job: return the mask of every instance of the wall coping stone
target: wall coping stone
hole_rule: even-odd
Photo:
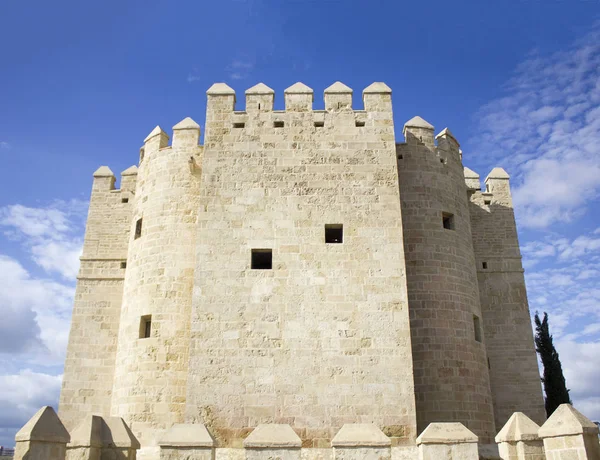
[[[584,435],[593,434],[598,435],[599,429],[595,424],[569,404],[561,404],[541,427],[538,432],[539,438],[547,438],[577,435]]]
[[[301,448],[302,442],[300,438],[288,424],[261,424],[256,427],[244,441],[243,444],[245,448]]]
[[[496,436],[495,439],[496,443],[505,442],[509,442],[530,441],[539,440],[538,432],[540,427],[522,412],[515,412]]]
[[[46,442],[57,443],[68,443],[70,440],[70,436],[60,419],[52,407],[48,406],[44,406],[18,431],[15,437],[15,442],[28,441]]]
[[[213,448],[215,445],[215,441],[207,429],[204,424],[175,424],[167,431],[159,441],[158,445],[162,447],[190,447]]]
[[[464,426],[462,423],[455,422],[451,423],[439,423],[430,423],[420,435],[418,436],[416,441],[417,445],[424,444],[449,444],[472,443],[478,443],[478,437]]]
[[[331,443],[333,447],[357,447],[361,446],[376,447],[387,447],[391,446],[391,441],[375,424],[344,424],[332,440]]]

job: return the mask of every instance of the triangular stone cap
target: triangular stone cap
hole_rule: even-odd
[[[434,130],[434,126],[429,123],[425,120],[419,116],[415,116],[408,121],[404,124],[404,128],[411,127],[421,128],[426,129]]]
[[[444,128],[441,132],[436,135],[435,137],[436,141],[437,139],[445,136],[452,138],[458,145],[458,141],[448,128]]]
[[[215,83],[207,90],[206,94],[209,95],[235,95],[235,91],[225,83]]]
[[[163,131],[161,127],[158,125],[157,125],[144,140],[144,143],[148,142],[151,139],[156,136],[163,134],[168,137],[168,136],[165,131]]]
[[[132,165],[121,173],[121,176],[128,176],[137,175],[138,173],[138,168],[136,165]]]
[[[564,436],[584,434],[593,434],[598,435],[598,426],[578,411],[570,404],[561,404],[541,427],[538,431],[539,438],[559,437]]]
[[[103,421],[101,416],[93,415],[87,415],[77,427],[72,432],[69,447],[102,447],[102,433],[104,421]]]
[[[103,447],[113,447],[139,449],[140,447],[140,443],[127,425],[121,417],[103,417],[102,441]]]
[[[478,179],[480,178],[479,174],[478,174],[469,168],[465,166],[464,169],[464,175],[465,179]]]
[[[111,169],[107,166],[101,166],[93,173],[93,177],[114,177],[114,174]]]
[[[491,171],[486,178],[486,182],[489,179],[509,179],[510,177],[506,171],[503,168],[499,167],[495,167]]]
[[[175,125],[173,126],[173,130],[195,129],[199,130],[200,129],[200,125],[195,122],[191,117],[187,117]]]
[[[14,439],[18,442],[23,441],[33,441],[57,443],[68,443],[71,437],[52,407],[44,405],[17,433]]]
[[[343,94],[352,93],[353,91],[351,88],[339,81],[337,81],[324,90],[324,93],[336,93]]]
[[[251,95],[258,94],[256,95],[265,94],[274,94],[274,90],[263,83],[261,82],[246,90],[245,93],[247,95]]]
[[[289,94],[313,94],[313,89],[309,87],[301,82],[298,82],[284,90],[284,93]]]
[[[374,94],[372,93],[379,94],[391,94],[392,90],[391,89],[388,85],[383,82],[374,82],[363,90],[363,95],[366,94]]]
[[[244,441],[243,444],[245,448],[300,448],[302,443],[300,438],[288,424],[261,424],[256,427]]]
[[[332,440],[331,443],[333,447],[357,447],[361,446],[376,447],[386,447],[391,445],[391,441],[375,424],[345,424],[338,432]]]
[[[204,424],[174,424],[164,435],[158,442],[159,446],[188,447],[198,447],[211,448],[215,446],[215,442],[214,440],[206,428]]]
[[[422,444],[447,444],[470,443],[475,443],[478,441],[478,437],[464,426],[462,423],[455,422],[449,423],[430,423],[424,431],[418,436],[416,441],[417,445]]]
[[[496,436],[495,439],[496,443],[505,442],[532,441],[539,440],[538,431],[540,427],[522,412],[515,412]]]

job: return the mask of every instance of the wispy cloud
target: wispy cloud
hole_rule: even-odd
[[[230,79],[235,80],[241,80],[246,78],[251,73],[255,66],[255,61],[250,59],[245,58],[243,59],[234,59],[225,69],[228,73]]]
[[[467,146],[473,153],[472,157],[484,157],[506,166],[513,178],[513,195],[520,225],[533,228],[546,228],[555,222],[571,222],[581,217],[591,202],[597,199],[600,193],[600,79],[600,25],[567,50],[546,57],[534,52],[518,67],[512,79],[507,83],[505,96],[487,103],[476,116],[479,134],[467,142]]]
[[[8,142],[4,141],[0,141],[0,150],[7,150],[11,148],[11,146]]]

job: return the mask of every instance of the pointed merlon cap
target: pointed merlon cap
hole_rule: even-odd
[[[505,442],[532,441],[539,439],[538,432],[540,428],[537,424],[521,412],[515,412],[500,431],[495,438],[496,443]]]
[[[93,177],[114,177],[114,174],[111,169],[107,166],[101,166],[94,172]]]
[[[465,166],[464,169],[464,175],[465,179],[475,179],[479,180],[481,176],[469,168]]]
[[[506,171],[503,168],[497,167],[492,169],[492,170],[488,175],[485,180],[492,179],[509,179],[510,177]]]
[[[386,84],[383,82],[374,82],[363,90],[363,96],[366,94],[391,94],[392,92],[391,88]]]
[[[200,128],[200,124],[199,126],[192,118],[188,117],[187,117],[175,125],[173,126],[173,130],[198,129],[197,130],[201,129]]]
[[[462,423],[454,422],[452,423],[430,423],[424,431],[418,436],[416,441],[417,445],[422,444],[447,444],[470,443],[477,443],[478,437],[464,426]]]
[[[103,417],[102,444],[106,446],[114,446],[120,448],[140,449],[140,443],[127,425],[121,417]]]
[[[351,88],[341,82],[337,81],[323,91],[325,92],[323,93],[331,93],[346,94],[354,92]]]
[[[424,129],[434,130],[434,126],[429,123],[425,120],[419,116],[415,116],[408,121],[404,124],[404,129],[409,128],[407,127],[412,127]]]
[[[302,442],[300,438],[288,424],[262,424],[257,426],[243,442],[244,448],[301,448]]]
[[[561,404],[551,415],[538,431],[539,438],[546,438],[568,436],[584,434],[598,435],[598,426],[578,411],[570,404]]]
[[[151,139],[159,135],[163,135],[167,137],[168,139],[168,135],[163,131],[161,127],[157,125],[144,140],[144,143],[146,143]]]
[[[345,424],[338,432],[332,440],[331,443],[333,447],[358,447],[362,446],[375,447],[385,447],[391,445],[391,441],[375,424]]]
[[[235,95],[235,91],[225,83],[215,83],[207,90],[206,94],[209,95]]]
[[[215,442],[214,440],[206,428],[204,424],[175,424],[165,433],[158,443],[161,446],[186,447],[196,447],[211,448],[215,446]]]
[[[87,415],[77,427],[72,432],[69,447],[102,447],[102,431],[104,422],[100,416],[94,415]]]
[[[250,88],[245,91],[246,96],[247,95],[255,95],[274,94],[274,90],[269,87],[263,83],[261,82]]]
[[[121,176],[130,176],[137,175],[138,173],[138,169],[136,165],[132,165],[121,173]]]
[[[18,442],[23,441],[33,441],[57,443],[68,443],[71,437],[52,407],[44,405],[17,433],[14,439]]]
[[[440,133],[435,136],[436,141],[438,138],[449,137],[457,144],[459,144],[456,138],[455,137],[448,128],[444,128]]]
[[[313,89],[309,87],[301,82],[298,82],[284,90],[285,95],[286,94],[313,94]]]

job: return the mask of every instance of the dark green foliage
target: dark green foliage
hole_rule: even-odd
[[[545,402],[545,409],[548,418],[555,411],[558,406],[564,403],[572,404],[566,384],[559,356],[553,344],[553,340],[552,336],[549,332],[548,319],[547,313],[544,313],[544,317],[541,322],[537,312],[534,317],[536,326],[535,342],[536,350],[539,355],[543,365],[543,376],[542,381],[546,395]]]

